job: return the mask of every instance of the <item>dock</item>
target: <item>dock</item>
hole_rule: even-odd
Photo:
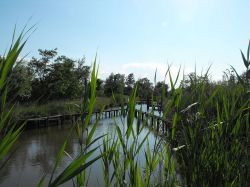
[[[18,124],[21,124],[26,123],[26,129],[43,128],[43,127],[54,126],[58,126],[66,124],[73,123],[80,119],[81,116],[87,116],[87,113],[76,113],[74,114],[66,114],[35,118],[27,119],[18,119]],[[156,128],[157,132],[165,133],[167,131],[167,127],[170,127],[170,122],[160,116],[153,114],[149,112],[141,111],[137,109],[135,109],[135,117],[139,120],[144,121],[146,120],[147,125],[153,125],[155,129]],[[93,120],[110,118],[120,116],[122,115],[122,108],[120,107],[113,107],[115,108],[110,108],[103,111],[94,111],[92,114],[91,119]],[[144,100],[137,104],[146,104]],[[125,115],[127,112],[126,106],[124,110],[124,111]]]

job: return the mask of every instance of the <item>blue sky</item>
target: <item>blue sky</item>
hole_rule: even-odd
[[[223,71],[233,65],[240,73],[245,69],[241,59],[239,49],[246,51],[250,34],[250,0],[0,0],[0,53],[1,55],[10,43],[12,32],[15,24],[21,29],[32,15],[30,25],[36,23],[37,30],[31,36],[26,46],[23,54],[29,53],[28,57],[37,56],[37,49],[52,49],[57,47],[60,54],[75,58],[86,56],[87,64],[91,64],[96,52],[98,52],[100,67],[100,77],[106,77],[111,72],[128,74],[133,71],[137,78],[147,76],[152,79],[156,67],[158,74],[158,80],[162,80],[168,63],[173,65],[172,71],[174,75],[181,64],[186,73],[194,71],[195,63],[199,72],[204,71],[212,64],[210,74],[214,80],[220,79]]]

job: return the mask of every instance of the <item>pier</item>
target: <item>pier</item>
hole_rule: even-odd
[[[26,122],[26,129],[42,128],[45,127],[51,126],[62,125],[70,123],[73,123],[80,119],[81,116],[87,116],[87,113],[78,113],[74,114],[66,114],[35,118],[27,119],[20,119],[18,120],[18,124],[22,124]],[[144,111],[140,111],[139,109],[135,109],[135,118],[136,118],[142,122],[142,121],[146,122],[147,125],[153,125],[153,129],[154,127],[159,132],[165,133],[167,131],[167,127],[170,127],[171,123],[165,119],[164,119],[160,116]],[[92,114],[91,119],[94,120],[98,119],[103,119],[115,117],[122,115],[122,108],[120,107],[113,107],[115,108],[110,108],[103,111],[94,111]],[[141,102],[137,102],[137,104],[145,104],[148,102],[144,101],[139,101]],[[125,106],[123,113],[127,115],[127,110]],[[152,107],[147,105],[147,108]]]

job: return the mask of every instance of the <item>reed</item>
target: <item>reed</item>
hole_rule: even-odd
[[[27,41],[27,35],[32,31],[33,27],[32,27],[26,31],[25,27],[16,39],[16,28],[14,29],[11,46],[10,47],[6,54],[3,55],[0,59],[0,170],[5,165],[10,158],[14,151],[10,152],[11,148],[15,143],[19,137],[24,125],[24,124],[18,127],[13,121],[13,117],[14,105],[9,106],[9,104],[7,101],[9,76],[11,73],[13,67],[19,57],[21,52],[25,45]]]
[[[122,105],[122,114],[119,121],[113,117],[116,128],[116,134],[106,134],[95,138],[95,133],[100,117],[91,125],[91,116],[94,110],[96,102],[96,84],[98,73],[95,57],[89,84],[86,81],[83,97],[75,110],[83,114],[72,128],[70,134],[75,130],[78,137],[79,155],[75,156],[68,154],[65,150],[67,143],[67,137],[59,152],[54,167],[50,176],[43,176],[38,186],[58,186],[70,180],[72,181],[72,186],[88,186],[87,168],[97,161],[102,162],[103,180],[104,186],[180,186],[250,186],[249,181],[250,175],[249,170],[250,166],[249,141],[250,106],[249,79],[244,79],[234,70],[238,80],[231,86],[220,84],[214,85],[208,82],[209,67],[206,73],[198,77],[196,71],[189,77],[190,83],[187,89],[182,83],[177,87],[180,77],[180,68],[175,79],[171,75],[171,67],[168,68],[166,75],[169,79],[171,86],[170,94],[166,99],[163,87],[162,94],[162,106],[163,120],[168,120],[170,124],[164,124],[168,130],[166,134],[159,135],[154,121],[149,124],[149,116],[142,120],[142,108],[136,120],[135,113],[137,90],[136,85],[129,99],[127,106]],[[0,116],[0,160],[5,159],[0,167],[3,167],[7,160],[6,155],[21,133],[23,125],[18,128],[11,123],[13,107],[7,107],[6,97],[8,84],[7,80],[12,67],[26,42],[21,42],[24,35],[23,31],[18,38],[14,40],[7,54],[1,59],[0,68],[0,94],[1,99]],[[62,160],[63,156],[69,156],[73,161],[57,175],[56,171]],[[242,53],[242,57],[248,73],[249,69],[250,42],[246,56]],[[155,137],[152,149],[148,137],[150,133],[154,133]],[[141,131],[146,128],[150,129],[144,137]],[[144,155],[145,160],[139,160],[140,153]],[[156,98],[152,94],[152,104]],[[95,144],[101,140],[100,146]],[[50,178],[47,183],[45,178]],[[155,113],[153,108],[151,114]],[[101,111],[106,107],[102,106]]]

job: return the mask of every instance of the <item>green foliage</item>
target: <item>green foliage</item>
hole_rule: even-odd
[[[81,101],[80,99],[66,99],[64,100],[56,100],[50,101],[47,103],[41,103],[43,104],[32,102],[34,103],[20,103],[15,105],[15,110],[13,114],[14,115],[16,119],[26,119],[39,117],[43,117],[56,115],[69,114],[74,114],[79,112],[75,105],[80,105]],[[109,107],[112,103],[113,106],[113,102],[111,98],[107,97],[97,97],[95,106],[94,110],[96,111],[100,111],[101,110],[103,106]]]
[[[77,137],[79,141],[79,145],[80,151],[78,156],[72,160],[72,161],[54,180],[53,177],[56,169],[61,161],[64,151],[65,153],[66,141],[60,151],[57,158],[48,186],[52,187],[57,186],[66,182],[72,180],[74,185],[79,186],[87,186],[86,172],[86,168],[90,166],[96,161],[103,157],[103,153],[97,156],[88,161],[88,158],[92,156],[95,151],[98,150],[99,146],[91,147],[95,142],[104,137],[105,136],[101,136],[94,139],[93,138],[98,122],[97,119],[92,129],[89,129],[90,119],[92,115],[96,99],[96,85],[98,70],[96,70],[96,57],[95,59],[89,84],[86,87],[84,97],[80,106],[78,107],[79,111],[82,115],[80,118],[80,123],[77,121],[74,127],[77,133]],[[86,144],[84,144],[84,138],[85,134],[87,138]],[[88,112],[86,116],[85,112]]]
[[[68,99],[80,97],[83,91],[84,83],[88,81],[89,73],[89,66],[84,66],[85,60],[84,58],[77,61],[62,55],[63,56],[57,56],[57,49],[49,50],[43,50],[39,49],[39,53],[41,57],[38,59],[33,57],[28,63],[27,68],[32,75],[32,100],[40,99],[41,100],[48,100],[60,98],[63,99],[69,98]]]
[[[148,78],[141,78],[137,80],[138,84],[137,82],[138,86],[138,93],[139,97],[141,97],[143,99],[151,98],[153,90],[153,88],[152,84]]]
[[[9,98],[15,98],[15,100],[25,101],[29,99],[31,97],[32,89],[32,85],[31,87],[32,81],[32,76],[28,69],[27,68],[24,63],[25,63],[24,61],[20,61],[13,67],[12,72],[9,79]]]
[[[246,168],[250,166],[247,163],[249,155],[249,151],[247,151],[247,145],[249,142],[249,134],[246,129],[248,125],[246,118],[249,114],[249,110],[242,110],[250,105],[249,95],[246,91],[245,84],[235,84],[234,87],[222,85],[211,86],[208,80],[207,73],[199,78],[194,72],[190,78],[188,86],[182,84],[182,88],[185,92],[184,97],[174,108],[186,108],[180,111],[177,110],[174,114],[174,118],[172,122],[172,128],[174,128],[174,136],[172,130],[172,136],[175,140],[174,144],[181,145],[185,145],[182,149],[176,152],[177,160],[180,166],[181,175],[183,179],[182,183],[186,186],[248,186],[247,178],[249,177]],[[177,114],[179,117],[175,118]]]
[[[9,159],[11,154],[9,154],[9,152],[11,148],[18,138],[22,130],[24,125],[18,126],[13,122],[13,118],[12,114],[13,112],[14,106],[8,106],[7,98],[8,94],[8,87],[9,85],[8,78],[11,74],[13,67],[17,60],[24,46],[25,46],[26,40],[23,43],[23,38],[29,31],[29,30],[25,33],[24,34],[24,29],[19,36],[15,40],[15,31],[13,35],[12,43],[9,50],[6,55],[1,58],[0,59],[0,136],[0,164],[0,169],[4,166]]]
[[[162,81],[163,82],[157,82],[154,88],[154,96],[159,98],[163,97],[167,97],[168,91],[168,85]],[[162,92],[164,92],[164,95],[162,95]]]
[[[250,56],[250,41],[249,39],[249,43],[246,58],[242,51],[241,52],[242,57],[244,64],[247,69],[249,69],[250,61],[249,54]]]
[[[124,75],[117,73],[119,74],[115,74],[111,73],[107,79],[106,79],[104,87],[104,92],[106,96],[110,96],[113,94],[111,93],[119,94],[123,94],[124,92],[125,83],[124,82],[125,80]]]
[[[248,84],[249,86],[250,82],[250,68],[249,70],[250,64],[250,41],[249,39],[249,43],[246,58],[242,51],[241,52],[242,57],[244,64],[246,68],[246,70],[243,74],[242,76],[245,83],[246,84]],[[236,70],[235,72],[237,73]]]
[[[97,92],[97,96],[103,96],[104,94],[104,81],[101,79],[97,79],[97,89],[96,87]]]
[[[135,74],[131,73],[126,77],[125,86],[125,90],[124,91],[126,95],[131,95],[132,91],[133,87],[134,89],[135,81],[134,75]]]
[[[182,80],[180,86],[176,86],[179,79],[180,69],[175,79],[171,76],[170,66],[166,74],[169,78],[171,89],[166,99],[165,85],[161,83],[161,96],[164,101],[162,108],[162,125],[169,127],[167,133],[159,136],[154,118],[149,125],[149,120],[154,113],[154,107],[142,121],[142,107],[139,113],[139,119],[135,119],[136,98],[138,94],[143,98],[151,98],[154,103],[153,86],[147,78],[139,79],[131,94],[126,108],[122,107],[121,123],[119,126],[115,117],[116,136],[105,135],[94,138],[100,116],[105,106],[103,106],[96,122],[90,127],[90,121],[96,102],[97,80],[98,71],[96,67],[96,57],[95,59],[89,83],[86,76],[82,79],[83,89],[83,97],[79,105],[76,105],[77,110],[82,114],[80,118],[72,128],[77,134],[79,150],[79,155],[72,159],[72,161],[62,172],[55,176],[55,172],[63,158],[65,151],[67,139],[58,154],[49,182],[48,186],[58,186],[72,179],[73,186],[88,186],[88,180],[86,174],[86,168],[90,167],[93,163],[100,159],[103,165],[103,177],[105,186],[240,186],[249,186],[249,140],[250,99],[248,83],[232,68],[238,80],[227,84],[212,84],[208,77],[209,67],[205,74],[198,76],[196,71],[190,74]],[[0,160],[5,159],[8,152],[19,136],[22,128],[13,125],[11,116],[14,107],[9,107],[7,101],[8,78],[12,70],[13,66],[25,43],[21,43],[24,34],[22,32],[10,49],[6,56],[0,59],[0,135]],[[74,67],[74,61],[63,56],[59,57],[56,62],[48,67],[49,61],[57,55],[56,50],[48,51],[40,51],[42,58],[34,64],[39,65],[37,72],[35,68],[35,79],[44,85],[49,77],[51,82],[57,85],[52,89],[57,89],[62,93],[67,92],[67,82],[73,75],[71,71]],[[124,76],[119,74],[111,74],[105,85],[106,93],[113,94],[115,101],[119,100],[114,94],[123,94],[124,82]],[[150,147],[148,137],[151,132],[156,134],[152,150]],[[249,46],[246,58],[241,52],[243,60],[248,72],[249,64]],[[140,153],[144,153],[145,161],[143,168],[138,158]],[[141,139],[142,130],[147,127],[151,130]],[[45,179],[44,175],[38,185],[43,187]],[[94,145],[98,140],[102,140],[103,145],[98,146]],[[98,149],[101,154],[93,156]],[[178,173],[180,177],[176,178]],[[120,125],[124,126],[123,130]],[[4,161],[2,167],[6,162]]]

